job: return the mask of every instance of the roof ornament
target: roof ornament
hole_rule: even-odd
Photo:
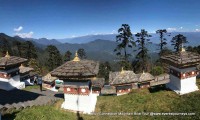
[[[183,42],[181,45],[181,52],[185,52],[186,51],[183,45]]]
[[[20,68],[23,68],[25,66],[22,64],[21,63]]]
[[[7,50],[5,57],[9,58],[10,56]]]
[[[79,59],[78,54],[76,50],[75,56],[73,60],[73,61],[77,62],[80,61],[80,57]]]
[[[124,72],[123,66],[121,69],[121,74],[125,73]]]

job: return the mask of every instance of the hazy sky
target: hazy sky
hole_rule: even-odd
[[[2,32],[12,36],[17,35],[24,37],[28,37],[39,38],[43,37],[50,38],[64,38],[76,36],[80,36],[90,34],[107,34],[116,33],[121,24],[125,23],[130,25],[133,33],[138,32],[142,29],[145,29],[150,32],[154,32],[158,29],[168,29],[168,31],[196,32],[200,32],[200,0],[0,0],[0,32]]]

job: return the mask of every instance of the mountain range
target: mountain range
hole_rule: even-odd
[[[88,35],[76,37],[71,38],[59,39],[52,39],[42,38],[36,39],[32,38],[28,38],[25,40],[30,40],[38,43],[44,45],[57,45],[66,43],[73,44],[83,44],[88,43],[92,41],[101,39],[102,40],[116,41],[116,35],[118,34],[99,34],[97,35]],[[168,41],[167,40],[168,44],[172,38],[173,37],[179,34],[186,36],[186,37],[189,42],[188,46],[189,45],[194,46],[199,44],[200,36],[200,32],[172,32],[165,36]],[[159,35],[154,33],[150,33],[150,34],[152,37],[150,38],[151,42],[158,44],[159,42]],[[134,39],[136,40],[135,36]],[[168,36],[169,35],[171,36]]]
[[[0,33],[0,39],[3,37],[9,38],[11,40],[18,40],[23,41],[28,40],[32,41],[34,45],[38,47],[38,48],[45,49],[47,45],[55,45],[62,54],[63,54],[68,50],[69,50],[73,53],[80,48],[81,48],[85,49],[88,58],[91,59],[102,61],[106,61],[115,60],[117,59],[115,54],[113,51],[116,47],[117,46],[117,42],[115,40],[116,34],[98,35],[90,35],[72,38],[60,39],[55,39],[39,38],[41,39],[28,38],[24,39],[17,36],[13,37],[7,36],[6,34]],[[168,47],[171,48],[170,43],[169,43],[172,38],[173,37],[178,34],[182,34],[187,37],[187,39],[189,42],[190,43],[186,45],[195,46],[196,46],[200,44],[200,33],[196,32],[174,32],[169,35],[171,36],[166,36],[166,38],[168,41]],[[151,34],[152,36],[150,39],[152,43],[147,45],[148,48],[150,53],[157,53],[158,51],[159,35],[155,34]],[[137,39],[135,38],[134,38],[135,40]]]

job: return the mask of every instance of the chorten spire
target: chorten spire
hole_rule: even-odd
[[[5,57],[9,58],[10,56],[7,50]]]
[[[181,45],[181,50],[179,51],[184,52],[186,51],[183,45],[183,42]]]
[[[122,66],[121,71],[122,75],[124,72],[124,68]]]
[[[73,61],[77,61],[75,62],[80,61],[80,57],[79,59],[78,54],[76,50],[75,56],[73,60]]]
[[[22,64],[21,63],[20,68],[23,68],[25,66]]]

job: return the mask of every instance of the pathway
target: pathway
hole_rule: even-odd
[[[19,90],[15,89],[17,90],[8,91],[0,90],[0,113],[4,113],[5,112],[13,109],[17,109],[35,106],[40,106],[49,104],[53,104],[56,101],[60,99],[64,98],[62,93],[50,91],[51,90],[44,90],[41,92],[40,93],[39,89],[33,89],[29,91],[21,90]]]

